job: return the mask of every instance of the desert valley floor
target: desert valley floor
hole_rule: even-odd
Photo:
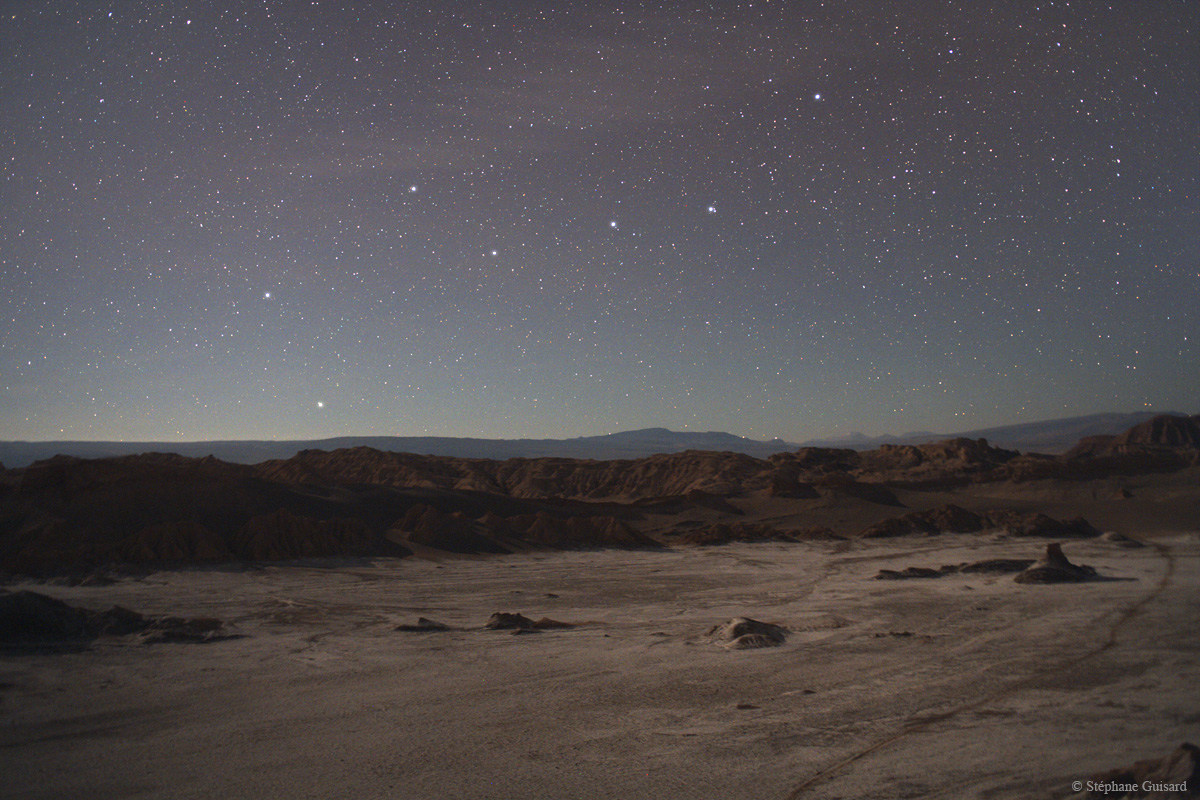
[[[9,652],[0,659],[2,797],[87,797],[708,798],[1071,797],[1070,783],[1141,758],[1161,756],[1200,733],[1200,537],[1193,531],[1156,530],[1135,550],[1100,539],[1065,542],[1065,553],[1113,580],[1079,584],[1020,585],[1010,575],[952,574],[933,580],[873,581],[878,570],[1036,556],[1046,542],[993,533],[835,542],[737,544],[652,551],[533,552],[515,555],[331,561],[159,571],[98,586],[27,585],[31,588],[92,609],[118,604],[146,613],[221,618],[236,637],[204,644],[138,644],[128,638],[102,638],[82,652]],[[782,647],[729,651],[705,637],[710,627],[738,615],[776,623],[791,631]],[[551,617],[578,627],[520,635],[482,627],[496,610]],[[451,627],[443,632],[397,632],[423,615]]]

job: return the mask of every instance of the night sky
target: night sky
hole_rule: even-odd
[[[799,440],[850,432],[952,431],[1104,411],[1200,411],[1200,2],[763,2],[744,3],[322,2],[8,2],[0,25],[0,439],[116,439],[313,438],[343,434],[568,437],[654,426]]]

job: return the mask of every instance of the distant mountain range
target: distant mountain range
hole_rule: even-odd
[[[807,441],[801,446],[849,448],[857,450],[875,449],[884,444],[921,444],[951,438],[987,439],[993,446],[1025,452],[1059,454],[1068,450],[1084,437],[1103,435],[1117,435],[1134,426],[1160,415],[1186,416],[1177,412],[1143,412],[1117,413],[1113,412],[965,431],[951,434],[940,434],[929,432],[912,432],[897,436],[889,435],[870,437],[857,432],[843,437]]]
[[[1149,412],[1099,414],[946,434],[915,432],[897,436],[868,437],[862,434],[796,443],[780,440],[760,441],[721,432],[674,432],[662,427],[568,439],[497,439],[434,437],[347,436],[315,440],[241,440],[186,442],[0,441],[0,464],[13,469],[58,455],[97,458],[152,452],[174,453],[190,457],[214,456],[223,461],[246,464],[288,458],[305,449],[331,450],[364,446],[386,451],[458,457],[496,459],[554,457],[603,460],[641,458],[656,454],[694,450],[739,452],[759,458],[804,447],[827,447],[869,450],[884,444],[919,444],[949,438],[985,438],[994,446],[1026,452],[1062,453],[1086,436],[1118,434],[1157,415]]]
[[[307,449],[333,450],[363,446],[385,451],[456,457],[494,459],[553,457],[605,460],[638,458],[660,453],[672,453],[693,450],[740,452],[764,459],[772,453],[797,449],[800,445],[777,440],[764,442],[719,432],[674,432],[664,428],[651,428],[612,434],[564,439],[495,439],[440,437],[346,436],[315,440],[242,440],[183,442],[99,442],[77,441],[26,442],[12,441],[0,442],[0,463],[12,469],[60,454],[89,458],[97,458],[152,452],[174,453],[190,457],[214,456],[220,460],[234,463],[253,464],[272,459],[285,459]]]

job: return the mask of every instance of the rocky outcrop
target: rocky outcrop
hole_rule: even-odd
[[[862,465],[862,457],[859,451],[851,449],[816,447],[803,447],[793,453],[780,453],[772,455],[769,460],[778,466],[792,464],[804,475],[816,475],[853,472]]]
[[[223,622],[208,618],[186,619],[175,617],[148,617],[116,605],[104,612],[71,606],[60,600],[32,591],[21,591],[13,593],[0,593],[0,644],[11,646],[81,646],[101,636],[125,636],[141,633],[142,643],[175,642],[204,642],[226,637],[222,635]]]
[[[489,526],[472,520],[461,512],[445,514],[430,506],[423,504],[417,504],[411,508],[393,529],[408,542],[451,552],[464,553],[508,553],[512,551],[485,532]],[[493,524],[497,527],[503,524],[496,516]]]
[[[1072,564],[1063,553],[1060,545],[1056,543],[1047,544],[1045,555],[1014,577],[1014,582],[1026,584],[1075,583],[1099,579],[1096,570],[1090,566]]]
[[[723,496],[768,488],[771,481],[771,463],[738,453],[689,451],[634,460],[597,461],[549,458],[497,461],[389,453],[363,447],[329,452],[309,450],[283,461],[267,461],[254,468],[260,478],[290,483],[304,481],[332,484],[366,484],[488,492],[522,498],[558,498],[629,501],[649,497],[664,497],[699,492]]]
[[[166,562],[189,563],[221,562],[233,560],[235,556],[225,541],[213,531],[195,520],[177,520],[149,526],[120,544],[118,550],[119,560],[130,563],[157,563]]]
[[[891,489],[881,484],[860,481],[851,474],[825,473],[812,478],[811,483],[821,498],[830,503],[847,500],[859,500],[874,504],[900,507],[904,506]]]
[[[1019,455],[1016,451],[1007,450],[990,446],[985,439],[971,439],[959,438],[919,445],[884,445],[877,449],[862,453],[858,471],[860,479],[916,487],[951,486],[992,479],[1003,470],[1004,465]]]
[[[1115,437],[1111,444],[1115,446],[1144,445],[1200,450],[1200,414],[1188,417],[1180,416],[1161,415],[1133,427]]]
[[[1058,520],[1041,513],[1024,513],[1009,511],[989,511],[987,515],[988,525],[1007,535],[1052,538],[1090,538],[1099,536],[1101,532],[1082,517],[1076,517],[1070,520]]]
[[[423,633],[436,632],[445,632],[451,630],[450,627],[444,624],[424,617],[419,617],[416,623],[412,624],[401,624],[395,627],[394,630],[405,632],[419,632]]]
[[[32,591],[0,594],[0,644],[88,640],[97,636],[100,625],[94,614],[70,606],[63,602]]]
[[[873,577],[877,580],[899,580],[919,578],[937,578],[954,574],[1001,574],[1018,573],[1028,568],[1035,563],[1032,559],[988,559],[980,561],[951,565],[943,565],[937,569],[922,567],[908,567],[901,571],[882,569]]]
[[[532,631],[560,629],[567,629],[575,627],[573,624],[559,621],[544,617],[535,621],[519,613],[497,612],[492,614],[484,627],[493,630]]]
[[[798,499],[813,499],[820,496],[817,490],[806,480],[806,475],[798,461],[785,458],[772,458],[770,462],[773,468],[768,489],[768,494],[773,497],[782,497]]]
[[[787,637],[787,629],[781,626],[744,617],[736,617],[710,628],[706,635],[708,639],[731,650],[754,649],[779,646],[785,642]]]
[[[238,556],[247,560],[262,561],[369,554],[375,541],[362,521],[353,518],[320,520],[297,515],[284,508],[271,513],[254,517],[248,521],[231,542],[231,547]]]
[[[1146,545],[1142,542],[1119,533],[1110,531],[1103,534],[1100,538],[1101,541],[1125,549],[1135,549],[1144,548]]]
[[[1032,559],[1014,559],[994,558],[959,565],[956,571],[963,574],[1003,574],[1018,573],[1030,567],[1036,562]]]
[[[113,563],[190,563],[316,555],[336,555],[360,552],[368,536],[362,520],[352,521],[350,504],[315,495],[304,487],[271,484],[254,477],[251,467],[226,464],[211,458],[190,459],[172,455],[150,454],[98,460],[58,458],[25,468],[16,491],[0,508],[0,569],[29,574],[42,574],[59,570],[85,570]]]
[[[883,520],[870,526],[859,534],[860,538],[882,538],[911,535],[934,535],[944,533],[968,533],[983,530],[988,524],[987,518],[951,504],[939,508],[922,512],[916,512]]]
[[[1119,435],[1086,437],[1061,457],[1063,469],[1068,473],[1079,476],[1107,474],[1130,474],[1173,471],[1200,464],[1200,415],[1190,417],[1161,415],[1135,426]]]
[[[881,569],[874,577],[875,580],[899,580],[919,578],[939,578],[953,570],[940,570],[922,567],[908,567],[900,571],[887,569]]]
[[[577,516],[559,517],[543,511],[533,515],[523,515],[507,518],[504,522],[507,529],[514,531],[521,541],[533,545],[557,548],[594,547],[640,548],[661,546],[656,541],[638,532],[622,521],[610,516]]]
[[[292,483],[359,484],[485,492],[520,498],[561,498],[626,502],[702,493],[720,498],[760,493],[770,496],[812,499],[832,493],[886,504],[899,504],[884,484],[913,487],[953,486],[983,480],[1004,478],[1003,466],[1019,454],[988,445],[985,440],[955,439],[914,446],[890,445],[864,452],[826,448],[802,448],[794,453],[778,453],[765,460],[738,453],[689,451],[631,460],[596,461],[556,458],[514,459],[495,461],[384,452],[363,447],[334,451],[305,450],[290,459],[265,462],[254,468],[259,478]]]
[[[984,439],[948,439],[921,445],[883,445],[874,450],[859,451],[831,449],[827,447],[805,447],[793,453],[777,453],[768,460],[774,465],[780,488],[809,483],[820,491],[821,487],[834,487],[848,480],[865,485],[887,485],[917,488],[953,487],[979,481],[1004,479],[1004,465],[1019,455],[1014,451],[993,447]]]
[[[1088,538],[1098,536],[1102,533],[1081,517],[1065,521],[1055,519],[1040,513],[1025,513],[1003,510],[978,514],[951,504],[939,508],[886,519],[867,527],[859,534],[859,538],[883,538],[916,535],[926,536],[947,533],[970,533],[987,530],[995,530],[1007,535],[1055,538]]]
[[[642,498],[631,502],[629,506],[654,513],[677,513],[684,510],[696,508],[705,508],[723,514],[739,516],[744,515],[744,511],[731,503],[726,498],[701,491],[689,491],[686,495]]]

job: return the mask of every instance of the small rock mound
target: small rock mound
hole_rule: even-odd
[[[1090,788],[1083,798],[1141,798],[1161,800],[1178,800],[1200,797],[1200,748],[1186,741],[1168,755],[1162,758],[1141,760],[1128,767],[1112,770],[1092,776],[1088,781]]]
[[[1095,569],[1089,566],[1072,564],[1063,553],[1059,543],[1047,544],[1045,555],[1013,578],[1018,583],[1061,583],[1097,580],[1098,576]]]
[[[573,628],[574,624],[555,620],[545,617],[535,621],[519,613],[496,612],[492,614],[484,628],[498,630],[528,631]]]
[[[488,629],[499,630],[526,629],[533,629],[534,625],[534,621],[519,613],[495,612],[491,616],[484,627]]]
[[[402,624],[395,627],[393,630],[407,632],[442,632],[450,630],[449,626],[439,622],[434,621],[424,617],[419,617],[415,624]]]
[[[881,569],[874,577],[875,580],[895,580],[919,578],[939,578],[948,571],[922,567],[910,567],[900,571],[885,569]]]
[[[707,634],[709,638],[731,650],[750,649],[779,646],[786,641],[787,629],[776,625],[744,617],[738,617],[712,627]]]
[[[1112,544],[1118,547],[1129,549],[1141,548],[1146,546],[1143,542],[1127,537],[1119,533],[1110,531],[1105,533],[1100,537],[1101,541]]]

